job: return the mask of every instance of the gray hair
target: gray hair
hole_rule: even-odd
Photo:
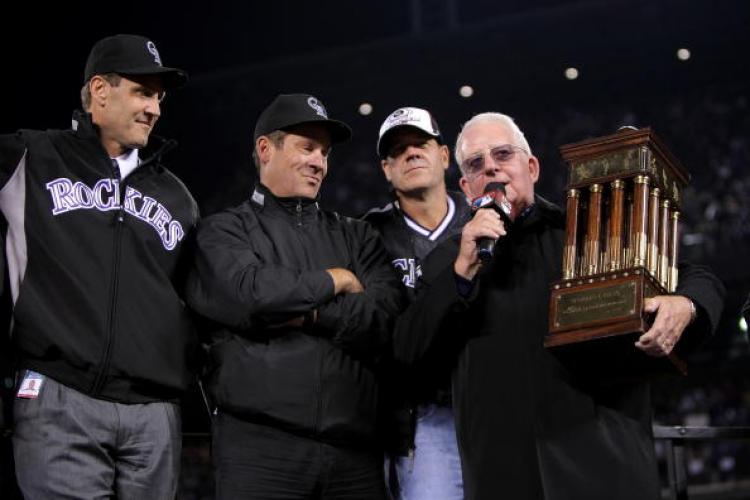
[[[82,88],[80,93],[82,106],[84,111],[88,111],[91,105],[90,79],[85,82]],[[121,75],[114,73],[108,73],[99,75],[108,82],[111,86],[115,87],[119,85],[122,79]]]
[[[282,130],[275,130],[267,134],[264,134],[273,145],[277,148],[283,147],[282,146],[285,138],[288,133]],[[254,144],[253,146],[252,157],[257,171],[260,172],[260,161],[257,152],[257,146]]]
[[[498,123],[508,128],[513,134],[517,146],[522,147],[532,155],[530,146],[523,133],[512,118],[507,115],[495,112],[485,112],[474,116],[463,125],[457,137],[454,152],[455,158],[460,168],[463,161],[461,157],[461,147],[463,139],[463,135],[466,130],[472,126],[482,123]]]

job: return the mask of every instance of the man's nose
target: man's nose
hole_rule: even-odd
[[[421,149],[416,145],[408,145],[405,151],[407,159],[408,158],[415,156],[419,156],[421,152]]]
[[[310,166],[314,167],[317,169],[325,169],[327,160],[327,158],[321,150],[315,150],[310,157],[309,162]]]
[[[160,116],[160,103],[158,98],[159,97],[155,96],[149,100],[145,110],[146,113],[154,117],[154,119],[158,119]]]
[[[492,175],[496,175],[500,173],[502,169],[501,165],[494,160],[489,152],[486,152],[484,159],[484,174],[489,176]]]

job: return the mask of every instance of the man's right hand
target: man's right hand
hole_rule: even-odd
[[[496,240],[507,233],[500,215],[496,211],[489,209],[481,209],[475,215],[463,228],[460,246],[459,253],[454,264],[454,270],[456,274],[468,280],[472,280],[482,266],[477,247],[478,240],[486,237]]]
[[[356,276],[352,272],[347,269],[341,268],[332,268],[326,270],[332,278],[334,283],[335,294],[337,295],[341,293],[360,293],[364,291],[364,287]]]

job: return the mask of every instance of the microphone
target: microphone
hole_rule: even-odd
[[[485,187],[484,194],[474,199],[471,204],[474,213],[481,209],[492,209],[499,213],[506,227],[510,227],[511,219],[512,207],[506,198],[505,183],[499,182],[490,182]],[[485,263],[492,259],[494,252],[494,248],[497,240],[487,237],[485,237],[478,240],[477,245],[480,259]]]

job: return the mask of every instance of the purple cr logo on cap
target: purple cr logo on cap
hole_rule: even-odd
[[[154,62],[160,66],[162,66],[162,62],[158,51],[155,45],[152,41],[148,41],[146,45],[146,47],[149,53],[151,53],[154,57]]]
[[[321,103],[314,97],[309,97],[307,100],[307,104],[320,116],[327,119],[328,117],[327,113],[325,109]]]

